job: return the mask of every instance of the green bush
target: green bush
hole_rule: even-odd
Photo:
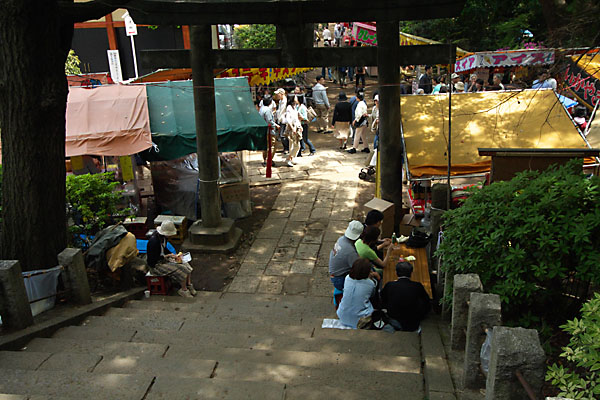
[[[574,318],[560,327],[571,336],[569,344],[562,349],[560,365],[555,363],[548,368],[546,379],[558,388],[560,396],[575,399],[587,399],[592,400],[600,398],[600,376],[598,372],[600,368],[600,322],[600,294],[596,293],[593,298],[582,306],[580,319]]]
[[[252,25],[247,25],[236,27],[234,31],[234,42],[236,47],[242,49],[269,48],[274,48],[276,43],[276,30],[275,25],[261,24],[254,24]]]
[[[130,209],[119,209],[118,207],[122,200],[122,191],[115,190],[119,183],[114,181],[113,172],[99,174],[71,175],[67,177],[66,184],[66,199],[69,206],[68,211],[69,217],[73,219],[74,225],[69,228],[72,234],[77,234],[82,233],[86,235],[92,235],[96,233],[106,225],[114,222],[114,219],[129,215]]]
[[[443,257],[443,267],[451,276],[457,273],[479,273],[486,292],[498,294],[502,298],[503,315],[508,323],[531,327],[558,326],[579,309],[582,303],[562,294],[567,281],[599,283],[600,270],[597,266],[600,243],[600,178],[596,177],[589,179],[582,175],[576,160],[561,168],[553,167],[543,172],[527,171],[520,173],[510,181],[494,183],[474,192],[460,208],[447,212],[444,218],[444,240],[437,253]]]

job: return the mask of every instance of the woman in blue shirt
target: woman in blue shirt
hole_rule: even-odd
[[[370,316],[374,310],[370,300],[375,291],[377,285],[375,279],[380,279],[379,274],[371,270],[371,264],[369,260],[362,258],[358,258],[353,264],[349,274],[345,279],[344,286],[344,292],[337,314],[341,322],[346,325],[356,329],[359,319],[363,317]]]

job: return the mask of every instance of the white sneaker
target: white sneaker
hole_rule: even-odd
[[[293,167],[294,165],[291,161],[287,161],[286,164],[288,167]]]
[[[188,291],[193,295],[191,296],[196,296],[197,292],[193,285],[194,284],[191,284],[187,285],[187,287]]]
[[[178,295],[185,298],[193,298],[193,296],[189,290],[185,289],[185,290],[182,288],[177,291]]]

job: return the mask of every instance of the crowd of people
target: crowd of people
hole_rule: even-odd
[[[418,331],[420,322],[427,314],[431,307],[429,297],[422,284],[410,279],[413,269],[412,263],[401,259],[395,265],[397,280],[389,282],[382,286],[383,272],[387,265],[395,245],[389,238],[380,239],[380,227],[384,217],[382,213],[372,209],[367,216],[364,224],[355,220],[350,222],[344,234],[336,242],[330,253],[329,262],[330,279],[333,285],[338,318],[343,325],[353,328],[371,328],[375,319],[382,322],[379,328],[389,331]]]

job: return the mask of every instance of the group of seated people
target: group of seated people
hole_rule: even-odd
[[[395,265],[397,280],[386,284],[381,288],[383,272],[395,246],[389,238],[379,240],[383,214],[375,209],[368,213],[364,224],[359,221],[351,221],[346,229],[345,234],[338,239],[330,253],[329,264],[330,279],[334,287],[338,304],[337,314],[341,323],[352,328],[367,326],[374,312],[384,313],[385,330],[415,331],[419,329],[420,322],[430,310],[429,297],[422,284],[409,280],[414,269],[411,263],[401,259]]]

